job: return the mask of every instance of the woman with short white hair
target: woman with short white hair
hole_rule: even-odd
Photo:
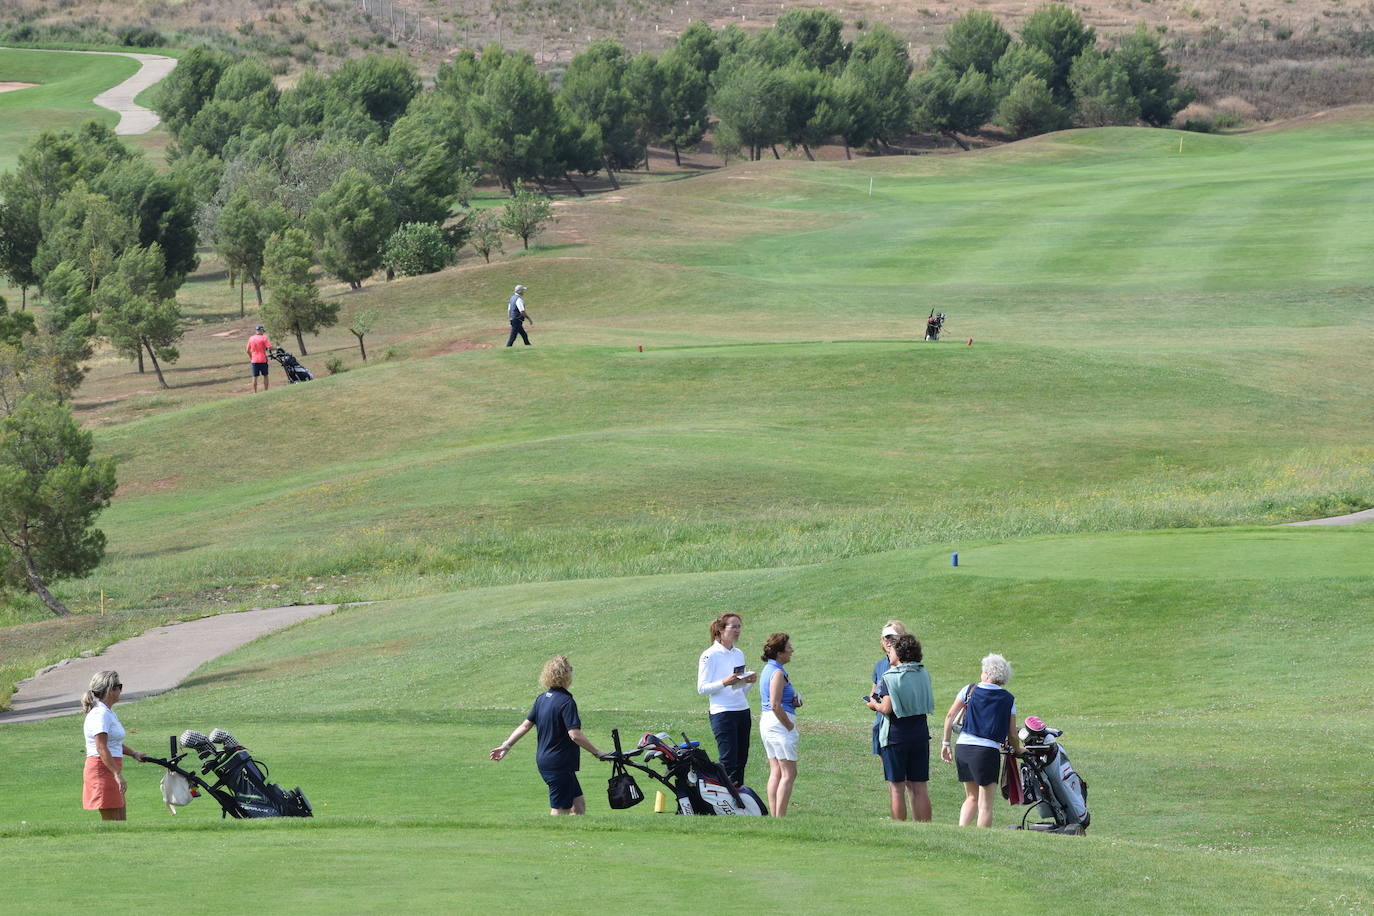
[[[960,689],[946,716],[943,732],[941,758],[945,763],[956,762],[958,778],[965,788],[966,796],[960,811],[959,826],[969,826],[976,818],[978,827],[991,827],[993,805],[999,776],[1002,746],[1010,742],[1014,753],[1021,751],[1017,725],[1015,697],[1004,688],[1012,673],[1010,664],[1001,654],[986,655],[981,662],[981,681]],[[953,725],[960,711],[964,712],[963,726],[956,743],[957,753],[952,752],[950,741]]]

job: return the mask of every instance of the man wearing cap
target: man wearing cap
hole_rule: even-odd
[[[259,325],[255,328],[255,332],[247,341],[246,350],[250,358],[254,393],[258,392],[258,377],[262,376],[264,392],[270,388],[267,351],[271,346],[263,325]]]
[[[523,285],[517,285],[514,289],[514,293],[508,301],[508,314],[511,330],[506,347],[512,347],[518,335],[527,347],[531,342],[522,324],[528,319],[533,324],[533,320],[526,310],[523,295],[527,288]]]

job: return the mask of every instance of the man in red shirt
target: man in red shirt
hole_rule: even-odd
[[[254,333],[247,341],[246,350],[249,356],[252,370],[253,386],[254,394],[258,389],[258,377],[262,376],[264,392],[270,388],[267,351],[271,346],[270,342],[262,325],[258,325]]]

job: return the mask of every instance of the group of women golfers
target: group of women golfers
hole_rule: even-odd
[[[773,817],[786,816],[796,776],[799,741],[798,713],[804,701],[787,670],[795,649],[788,633],[773,633],[763,642],[761,670],[754,671],[740,647],[742,617],[727,611],[709,623],[710,644],[698,661],[697,691],[709,700],[710,721],[721,765],[738,786],[744,784],[752,738],[751,688],[758,683],[761,703],[758,731],[768,761],[767,806]],[[873,668],[871,688],[862,700],[876,715],[872,731],[872,752],[881,758],[894,820],[930,821],[931,805],[928,789],[931,737],[927,719],[934,711],[934,698],[920,643],[899,620],[888,621],[880,631],[881,657]],[[966,794],[959,816],[959,824],[990,827],[1004,744],[1019,752],[1015,698],[1006,688],[1012,669],[1004,657],[993,653],[982,659],[980,679],[959,689],[944,719],[940,757],[954,764]],[[583,733],[577,706],[569,690],[574,669],[562,654],[547,661],[540,677],[545,690],[535,700],[527,717],[489,757],[499,761],[531,729],[537,734],[536,766],[548,787],[551,814],[584,814],[586,801],[577,777],[582,748],[598,758],[602,754]],[[86,759],[83,782],[83,807],[100,812],[103,819],[125,819],[123,757],[144,758],[124,743],[125,732],[113,710],[124,689],[116,671],[99,671],[83,698]]]
[[[767,806],[773,817],[786,816],[797,772],[799,738],[798,715],[804,701],[786,668],[795,649],[788,633],[773,633],[764,641],[757,671],[739,647],[743,617],[727,611],[709,623],[710,646],[700,655],[696,690],[709,701],[709,715],[721,765],[738,786],[744,784],[752,738],[751,688],[758,683],[761,703],[758,731],[768,761]],[[870,691],[862,699],[876,714],[872,732],[872,752],[881,758],[894,820],[930,821],[931,805],[928,789],[931,738],[928,723],[935,701],[920,642],[900,621],[891,620],[880,629],[881,657],[874,667]],[[954,766],[966,793],[959,816],[959,825],[991,826],[994,799],[997,794],[1003,745],[1020,752],[1015,699],[1006,688],[1012,668],[1003,656],[991,653],[982,660],[980,678],[959,689],[944,719],[940,757]],[[600,753],[582,732],[577,707],[569,691],[573,672],[565,656],[556,656],[546,664],[540,679],[546,691],[537,697],[526,719],[489,756],[498,761],[532,728],[537,733],[536,767],[549,787],[550,814],[582,814],[586,804],[577,776],[581,748],[598,757]]]

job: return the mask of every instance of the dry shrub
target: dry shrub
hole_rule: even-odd
[[[1346,30],[1323,36],[1312,36],[1282,41],[1261,37],[1234,38],[1217,41],[1181,42],[1169,51],[1171,59],[1181,66],[1183,80],[1198,89],[1198,102],[1217,111],[1231,111],[1247,119],[1274,120],[1365,101],[1374,96],[1374,32]]]

